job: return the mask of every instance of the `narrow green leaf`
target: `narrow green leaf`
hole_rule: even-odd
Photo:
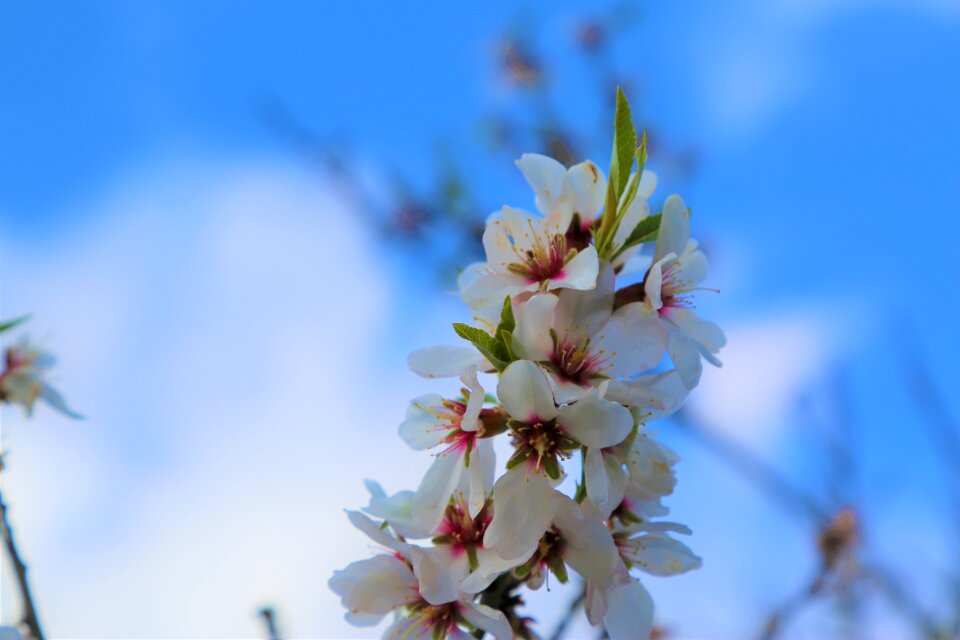
[[[501,311],[500,322],[498,326],[498,332],[504,330],[512,333],[516,327],[516,323],[510,296],[506,296],[503,307]]]
[[[600,257],[607,258],[610,251],[613,238],[616,233],[617,224],[622,215],[618,208],[621,196],[624,192],[629,182],[635,154],[637,150],[637,135],[632,120],[632,115],[629,103],[622,89],[618,86],[614,123],[614,140],[604,212],[596,234],[595,245]]]
[[[27,314],[22,316],[15,318],[11,320],[0,323],[0,333],[2,333],[16,327],[25,322],[31,317]]]
[[[646,242],[656,241],[662,217],[662,214],[658,213],[641,220],[634,228],[621,246],[617,248],[613,258],[616,258],[628,249],[636,245]]]
[[[618,87],[616,101],[614,151],[611,163],[611,181],[616,174],[616,194],[618,199],[625,189],[630,175],[635,153],[637,149],[637,134],[633,123],[631,110],[628,100],[620,87]]]

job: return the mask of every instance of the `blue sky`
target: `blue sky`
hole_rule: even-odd
[[[260,116],[264,101],[279,100],[322,137],[349,140],[373,186],[398,168],[417,185],[434,175],[436,139],[448,140],[490,211],[505,203],[531,207],[532,198],[509,158],[488,156],[478,138],[476,120],[493,111],[515,112],[521,105],[495,75],[490,57],[503,30],[518,20],[537,25],[537,43],[563,70],[552,90],[562,118],[592,132],[603,114],[592,79],[568,43],[579,9],[572,1],[544,7],[307,3],[8,3],[0,14],[0,316],[35,311],[32,329],[63,359],[57,383],[89,419],[73,425],[43,411],[31,425],[12,412],[4,413],[4,441],[13,458],[7,480],[53,634],[86,637],[253,635],[258,630],[248,614],[267,598],[278,601],[294,634],[321,638],[349,634],[325,585],[331,569],[367,551],[337,510],[363,501],[360,479],[378,473],[392,491],[415,483],[426,461],[403,450],[394,429],[407,399],[428,389],[402,366],[407,350],[444,339],[463,312],[422,267],[375,236],[329,181],[311,172]],[[730,331],[726,368],[707,374],[693,415],[770,457],[800,484],[822,492],[820,441],[793,411],[798,393],[830,386],[837,365],[848,376],[862,462],[859,480],[879,550],[920,549],[896,563],[932,608],[938,604],[928,577],[942,569],[949,545],[937,517],[947,477],[904,386],[901,352],[920,349],[945,395],[958,379],[954,318],[960,266],[947,240],[960,229],[960,89],[953,80],[960,60],[960,10],[947,1],[781,1],[642,5],[641,22],[613,50],[619,69],[643,78],[642,112],[670,139],[697,143],[702,163],[691,181],[661,171],[660,198],[678,188],[695,210],[696,233],[708,244],[718,296],[703,297],[700,308]],[[684,457],[674,504],[677,520],[691,523],[704,570],[678,579],[650,581],[666,622],[694,637],[742,637],[756,629],[756,615],[789,594],[814,564],[810,535],[721,464],[665,425],[660,430]],[[95,606],[141,581],[146,593],[121,616]],[[798,620],[795,638],[823,635],[823,611]],[[608,138],[588,145],[597,162],[606,162]]]

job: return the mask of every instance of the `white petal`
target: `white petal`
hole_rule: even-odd
[[[541,420],[550,420],[558,415],[551,389],[545,375],[538,365],[528,360],[519,360],[512,363],[505,369],[497,386],[498,399],[513,419],[531,423]]]
[[[558,294],[559,299],[554,316],[554,327],[559,335],[572,338],[592,336],[603,328],[613,312],[615,276],[612,267],[606,266],[599,273],[595,288],[587,290],[563,289]]]
[[[566,264],[559,278],[552,278],[549,282],[549,289],[562,288],[568,288],[582,290],[587,290],[595,287],[599,271],[599,262],[596,250],[591,244],[575,256]]]
[[[46,383],[41,386],[40,398],[46,402],[49,406],[64,415],[74,419],[83,419],[82,415],[70,409],[67,404],[61,393]]]
[[[489,307],[500,307],[507,296],[512,296],[523,291],[537,289],[537,283],[528,283],[520,276],[510,273],[491,273],[479,277],[460,290],[461,299],[468,306],[473,309],[483,310]]]
[[[684,253],[679,256],[674,274],[675,280],[680,284],[680,288],[688,289],[694,287],[706,279],[708,272],[708,268],[706,256],[702,251],[696,250],[691,251],[690,247],[695,244],[691,239]]]
[[[406,557],[409,553],[410,545],[397,539],[387,531],[382,529],[380,525],[358,511],[347,511],[348,518],[352,524],[370,538],[374,542],[384,547],[397,552]]]
[[[494,516],[486,531],[483,543],[485,547],[494,549],[502,558],[515,558],[536,545],[551,522],[560,494],[553,489],[545,474],[534,472],[528,464],[521,464],[508,471],[494,486]]]
[[[670,327],[667,349],[676,370],[687,388],[692,389],[698,384],[702,371],[701,353],[696,344],[691,340],[679,329],[675,327]]]
[[[522,155],[516,163],[536,195],[536,202],[538,210],[546,216],[553,211],[556,200],[560,198],[567,169],[562,163],[545,155],[528,153]]]
[[[556,375],[556,373],[548,369],[546,373],[557,404],[560,405],[574,402],[584,397],[590,390],[593,386],[582,386],[574,382],[562,379]]]
[[[570,168],[565,175],[563,183],[564,198],[568,200],[571,213],[578,213],[582,222],[591,222],[603,206],[607,188],[607,181],[602,171],[592,161],[585,161]]]
[[[669,253],[653,263],[648,272],[644,282],[644,290],[646,301],[654,310],[658,310],[663,307],[662,296],[662,284],[663,280],[662,273],[664,265],[675,258],[675,254]]]
[[[690,392],[675,369],[660,373],[643,375],[629,381],[609,381],[605,397],[610,400],[639,408],[641,422],[648,423],[669,416],[679,408]]]
[[[495,640],[510,640],[513,636],[511,627],[504,614],[485,605],[464,601],[459,611],[466,621],[475,627],[484,631],[494,636]]]
[[[656,262],[670,253],[680,255],[686,247],[690,236],[689,213],[687,207],[682,198],[676,195],[670,195],[664,205],[653,261]]]
[[[664,313],[665,317],[683,331],[686,336],[703,346],[709,353],[715,354],[727,343],[724,333],[716,324],[699,318],[694,310],[683,308],[669,308]]]
[[[602,520],[585,514],[575,502],[566,497],[557,509],[555,524],[560,529],[565,544],[564,559],[571,568],[587,580],[608,580],[622,564],[615,544],[608,528]]]
[[[657,187],[658,177],[656,173],[645,169],[642,174],[640,184],[638,188],[637,195],[638,197],[649,198]]]
[[[585,479],[587,492],[590,499],[597,505],[604,504],[608,499],[609,483],[603,458],[604,458],[602,451],[595,447],[589,447],[587,451],[584,464]]]
[[[561,408],[558,418],[558,423],[565,432],[585,446],[602,448],[615,445],[623,441],[633,428],[633,418],[629,410],[619,404],[603,399],[594,392],[571,405],[567,405]]]
[[[475,349],[471,347],[440,345],[416,350],[409,355],[407,361],[409,367],[412,371],[425,378],[453,377],[459,375],[465,370],[472,366],[480,370],[487,370],[492,368],[483,356]]]
[[[503,219],[499,217],[487,223],[482,237],[482,241],[489,268],[497,272],[504,272],[509,265],[518,261],[518,256],[508,234],[508,228]],[[462,291],[484,273],[482,269],[476,268],[471,269],[472,265],[464,273],[474,275],[462,275],[458,280],[458,288]]]
[[[633,539],[636,549],[630,556],[630,560],[638,564],[641,569],[651,574],[659,576],[670,576],[684,573],[702,567],[702,560],[691,551],[687,545],[668,536],[652,534],[643,536]]]
[[[436,415],[450,414],[450,409],[443,405],[443,398],[436,394],[427,394],[414,399],[408,407],[406,419],[401,424],[398,431],[401,438],[408,446],[415,450],[425,450],[436,446],[449,434],[452,427],[449,421]]]
[[[516,328],[512,336],[512,347],[518,356],[527,360],[538,361],[548,360],[553,352],[553,344],[549,331],[553,323],[553,315],[559,299],[553,294],[546,293],[532,296],[525,302],[516,308]]]
[[[607,611],[603,618],[604,624],[611,640],[647,640],[652,632],[654,608],[653,601],[646,589],[637,581],[631,580],[624,584],[618,584],[607,590],[606,594],[607,606]]]
[[[341,597],[341,602],[351,613],[364,615],[357,619],[374,623],[393,610],[416,600],[417,581],[414,575],[404,562],[393,556],[380,555],[353,563],[342,570],[335,571],[328,584],[331,590]]]
[[[462,419],[460,428],[465,431],[477,431],[479,425],[477,419],[480,414],[485,397],[485,391],[477,377],[477,371],[476,367],[471,367],[462,373],[460,377],[461,381],[469,391],[469,395],[465,412]]]
[[[438,455],[426,473],[412,501],[413,514],[416,521],[424,526],[433,529],[438,525],[453,493],[459,484],[463,469],[463,451],[448,451]]]
[[[508,206],[504,206],[501,211],[501,217],[511,238],[515,252],[524,253],[535,246],[536,237],[541,233],[541,219],[521,209]]]
[[[491,491],[493,486],[493,478],[495,470],[495,453],[491,439],[479,439],[470,456],[469,475],[470,484],[469,495],[469,508],[470,516],[474,518],[478,515]]]
[[[455,557],[451,553],[450,547],[446,545],[424,548],[412,547],[411,560],[415,574],[419,582],[419,592],[430,604],[437,605],[454,601],[458,599],[460,595],[459,585],[469,572],[468,560],[465,554]]]
[[[599,355],[604,360],[606,367],[600,372],[611,377],[631,377],[641,372],[655,367],[660,361],[665,353],[668,337],[667,330],[658,314],[643,303],[635,302],[618,309],[597,336],[591,346],[591,351]]]
[[[389,497],[384,494],[373,494],[365,511],[388,522],[391,527],[398,535],[411,539],[431,537],[433,533],[432,529],[423,528],[414,518],[412,508],[413,491],[406,490]]]

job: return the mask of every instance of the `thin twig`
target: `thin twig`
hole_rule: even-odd
[[[258,615],[263,619],[268,640],[282,640],[278,630],[276,622],[276,612],[272,607],[266,606],[259,610]]]
[[[701,427],[690,420],[685,411],[681,411],[674,415],[676,425],[700,442],[704,446],[764,490],[774,496],[779,504],[787,505],[796,511],[800,511],[813,520],[815,525],[820,526],[828,520],[831,515],[818,502],[783,478],[773,467],[739,444],[715,431]]]
[[[9,522],[7,508],[0,491],[0,530],[7,553],[13,563],[21,596],[23,609],[22,624],[27,627],[32,640],[45,640],[27,578],[27,567],[21,557],[16,544],[14,534]]]
[[[549,640],[561,640],[565,634],[574,617],[582,606],[586,598],[586,584],[583,584],[579,590],[576,596],[570,603],[565,614],[558,624]]]

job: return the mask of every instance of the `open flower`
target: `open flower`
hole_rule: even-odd
[[[565,290],[556,295],[548,293],[536,294],[515,308],[517,326],[512,336],[513,349],[519,357],[541,363],[555,392],[557,403],[573,402],[606,379],[632,377],[657,365],[664,353],[667,342],[667,334],[658,318],[639,305],[628,305],[614,312],[614,275],[611,267],[601,271],[595,289],[588,291]]]
[[[707,260],[695,241],[690,238],[689,211],[680,196],[671,196],[665,203],[652,264],[643,282],[643,301],[663,321],[669,337],[667,349],[676,368],[687,387],[692,388],[698,383],[702,370],[701,356],[715,366],[721,365],[716,355],[726,342],[723,332],[714,323],[700,319],[693,309],[690,294],[700,288],[700,283],[707,277]]]
[[[587,160],[568,169],[555,159],[539,154],[523,154],[517,163],[536,195],[537,209],[558,228],[563,230],[569,246],[579,248],[587,246],[592,239],[594,223],[605,203],[607,188],[607,180],[603,173],[594,163]],[[648,199],[655,189],[657,182],[656,173],[646,170],[641,174],[635,197],[626,210],[614,238],[613,246],[620,248],[637,224],[649,215]],[[640,245],[634,245],[619,253],[613,261],[613,266],[618,273],[640,250]],[[629,180],[636,181],[638,176],[634,172]]]
[[[553,488],[553,483],[561,478],[560,460],[570,457],[572,451],[581,446],[600,449],[622,442],[633,428],[633,419],[629,410],[594,393],[575,403],[557,407],[546,376],[537,364],[521,359],[510,364],[502,374],[498,387],[500,401],[511,417],[510,425],[515,451],[507,465],[509,471],[494,485],[494,518],[486,533],[485,543],[499,552],[502,557],[514,557],[536,544],[547,528],[564,496]]]
[[[4,368],[0,375],[0,400],[22,405],[29,416],[37,399],[41,399],[57,411],[71,418],[80,418],[81,416],[70,409],[61,394],[46,382],[44,378],[49,369],[55,364],[55,357],[31,344],[27,338],[23,338],[18,343],[7,348],[4,357]]]
[[[469,638],[466,629],[482,629],[498,640],[510,640],[513,632],[503,613],[473,602],[468,594],[460,594],[448,601],[431,603],[425,596],[423,584],[429,581],[434,567],[425,561],[422,549],[398,540],[373,521],[358,512],[347,512],[351,522],[375,542],[390,552],[352,563],[342,570],[336,571],[328,584],[341,599],[343,605],[347,610],[346,619],[356,626],[372,626],[381,622],[384,617],[392,612],[396,614],[394,623],[385,631],[383,637],[396,639]]]
[[[480,311],[493,309],[498,310],[506,297],[525,292],[547,291],[564,288],[585,290],[594,288],[599,270],[599,263],[596,250],[591,245],[580,250],[569,246],[563,231],[548,219],[538,217],[505,205],[499,215],[488,221],[483,237],[487,261],[469,266],[460,276],[458,283],[462,300],[472,309]]]
[[[469,478],[469,507],[471,515],[475,517],[483,506],[492,487],[495,456],[491,442],[483,437],[503,430],[503,420],[498,409],[483,409],[485,393],[477,378],[476,370],[472,368],[460,376],[466,387],[464,391],[465,401],[447,400],[436,394],[423,395],[410,403],[406,419],[399,427],[400,436],[411,448],[420,450],[443,446],[412,499],[412,518],[418,523],[432,530],[440,520],[443,512],[466,471]]]

